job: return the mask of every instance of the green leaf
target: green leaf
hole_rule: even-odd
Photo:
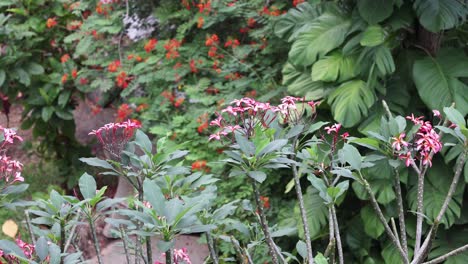
[[[50,244],[49,247],[50,260],[49,264],[59,264],[61,261],[61,252],[60,247],[55,244]]]
[[[260,183],[261,183],[265,180],[267,176],[264,172],[260,171],[250,171],[246,174],[248,174],[248,176]]]
[[[21,249],[14,243],[8,240],[0,240],[0,249],[5,252],[3,253],[6,255],[13,254],[20,257],[25,258],[27,258],[26,257]]]
[[[163,216],[166,208],[165,207],[166,200],[159,186],[153,181],[149,179],[145,179],[143,185],[143,189],[145,197],[146,200],[152,205],[156,212],[159,216]]]
[[[42,109],[41,116],[44,122],[48,122],[52,116],[54,112],[54,110],[53,106],[47,106],[43,108]]]
[[[40,259],[42,261],[46,259],[49,253],[48,251],[48,247],[47,240],[46,241],[45,237],[41,236],[36,242],[35,247],[35,251],[37,255]]]
[[[454,108],[452,107],[444,107],[443,110],[448,119],[453,123],[460,127],[466,127],[466,123],[465,119],[461,113]]]
[[[283,75],[283,84],[288,85],[288,92],[294,95],[304,97],[308,100],[318,100],[323,98],[331,92],[332,87],[327,85],[323,82],[316,82],[312,81],[310,72],[302,72],[297,70],[291,63],[286,63],[282,71]]]
[[[307,248],[306,243],[301,240],[299,240],[296,245],[296,249],[300,256],[305,259],[307,256]]]
[[[142,131],[138,129],[136,132],[135,139],[136,144],[142,148],[145,152],[151,153],[152,149],[152,143],[148,136]]]
[[[359,74],[359,68],[356,62],[357,60],[355,56],[345,56],[339,52],[333,52],[333,53],[319,60],[313,64],[311,78],[312,76],[312,81],[323,81],[328,82],[337,81],[342,82],[351,79]]]
[[[4,70],[0,69],[0,87],[3,85],[6,79],[6,74]]]
[[[279,20],[275,25],[274,30],[275,35],[282,39],[289,38],[289,42],[296,37],[298,33],[299,33],[312,21],[322,13],[322,9],[317,5],[311,5],[308,1],[294,8],[291,8],[286,15],[282,16]]]
[[[350,164],[352,168],[356,170],[360,170],[362,167],[362,158],[358,150],[353,146],[349,144],[345,144],[341,150],[340,151],[343,157],[344,161],[345,161]]]
[[[394,72],[395,70],[395,66],[394,62],[393,57],[390,50],[387,46],[382,45],[382,46],[377,47],[375,53],[375,62],[377,66],[377,68],[382,75],[388,75]]]
[[[89,165],[94,167],[98,167],[106,169],[113,170],[113,166],[111,164],[104,160],[102,160],[98,158],[93,157],[91,158],[80,158],[79,160]]]
[[[11,185],[5,188],[0,191],[0,194],[4,195],[11,194],[18,194],[22,193],[28,189],[29,185],[30,184],[19,184],[15,185]]]
[[[401,257],[398,250],[393,243],[389,242],[387,242],[383,249],[381,253],[383,260],[384,258],[385,264],[404,263],[404,262]],[[413,253],[411,249],[411,247],[409,247],[409,255],[410,259]]]
[[[348,30],[351,24],[350,20],[340,15],[329,13],[324,13],[310,24],[308,32],[301,33],[293,44],[289,52],[289,58],[292,64],[305,66],[310,65],[316,61],[318,57],[324,55],[342,44],[348,32]]]
[[[373,105],[376,100],[376,97],[373,90],[368,87],[364,81],[358,80],[353,80],[342,84],[334,91],[329,95],[328,102],[332,108],[332,113],[335,119],[345,127],[350,127],[356,125],[363,117],[367,116],[369,108]]]
[[[29,75],[24,69],[20,68],[15,68],[14,70],[18,80],[19,80],[20,83],[26,85],[24,86],[29,86],[31,82],[30,76]]]
[[[351,251],[352,249],[353,254],[360,257],[369,255],[370,249],[372,243],[372,239],[368,236],[366,234],[364,230],[363,222],[360,215],[355,215],[347,224],[353,227],[346,230],[346,241]]]
[[[320,121],[318,122],[317,122],[311,125],[307,132],[308,133],[313,133],[318,130],[325,125],[329,123],[330,122],[326,122]]]
[[[33,62],[29,62],[26,66],[26,70],[29,74],[34,75],[39,75],[44,73],[44,69],[40,64]]]
[[[428,261],[446,254],[453,250],[466,245],[468,240],[468,233],[466,229],[461,226],[459,227],[454,227],[448,230],[439,229],[437,236],[434,241],[430,252],[428,257]],[[464,264],[468,258],[468,251],[464,251],[459,254],[449,257],[443,264]]]
[[[375,24],[384,20],[392,14],[393,10],[393,1],[387,0],[358,0],[357,5],[359,13],[363,19],[367,21],[370,24]]]
[[[315,262],[315,263],[320,264],[328,264],[328,260],[327,259],[323,254],[319,252],[319,254],[318,252],[314,258]]]
[[[243,153],[249,157],[253,156],[255,153],[255,147],[253,143],[248,140],[245,136],[237,132],[235,133],[235,137],[237,144],[238,144],[240,149]]]
[[[383,234],[384,230],[385,230],[383,225],[380,221],[378,217],[371,206],[367,205],[367,206],[363,207],[360,212],[361,218],[364,224],[364,227],[365,233],[372,237],[372,238],[377,239]]]
[[[81,39],[80,40],[75,49],[75,56],[79,56],[84,55],[89,53],[90,49],[90,48],[94,41],[92,36],[87,36]]]
[[[274,152],[280,149],[288,143],[289,142],[285,139],[279,139],[271,142],[263,148],[260,150],[256,150],[258,151],[258,155],[255,155],[260,157],[262,157],[261,156],[269,154]]]
[[[441,111],[443,107],[450,106],[454,101],[458,110],[465,116],[468,112],[468,93],[465,93],[468,89],[467,85],[458,78],[463,77],[468,77],[468,59],[463,50],[449,49],[440,51],[436,58],[428,57],[415,61],[413,68],[413,78],[419,94],[424,103],[431,109],[436,109]]]
[[[363,46],[373,47],[382,44],[385,40],[386,36],[386,32],[385,31],[381,26],[377,25],[372,25],[367,28],[364,32],[360,41],[360,44]]]
[[[421,24],[428,30],[436,33],[442,30],[449,29],[457,26],[464,22],[468,13],[467,5],[461,1],[455,0],[416,0],[413,6],[415,10]]]
[[[79,185],[80,191],[84,198],[86,199],[90,199],[96,196],[96,192],[97,188],[96,183],[94,177],[86,173],[85,173],[80,177],[79,181]]]

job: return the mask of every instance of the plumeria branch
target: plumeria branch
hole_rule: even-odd
[[[398,251],[400,255],[404,261],[404,263],[409,263],[408,257],[406,255],[397,238],[388,224],[386,219],[382,212],[373,192],[369,184],[366,179],[365,180],[359,172],[360,178],[365,188],[371,199],[371,203],[374,210],[376,212],[379,219],[381,223],[382,223],[387,234],[390,238],[392,242],[398,250]]]
[[[304,234],[306,242],[307,255],[307,259],[308,263],[313,264],[314,262],[312,246],[310,234],[306,212],[304,204],[304,199],[302,194],[302,190],[300,184],[299,175],[296,164],[292,163],[294,164],[291,164],[293,175],[296,193],[298,200],[301,217],[303,224]],[[296,152],[296,148],[298,137],[298,136],[294,137],[292,144],[293,150],[295,152]]]
[[[395,188],[396,192],[398,209],[399,213],[399,221],[400,233],[401,245],[406,256],[408,257],[408,252],[407,239],[406,232],[405,215],[403,203],[401,187],[400,182],[400,177],[398,169],[395,169]]]
[[[443,204],[433,224],[428,233],[424,242],[419,251],[415,251],[415,255],[414,259],[410,264],[417,264],[421,263],[428,253],[430,249],[431,242],[435,237],[438,227],[449,205],[456,190],[465,162],[467,151],[465,150],[461,155],[459,159],[459,163],[457,165],[453,180]]]
[[[339,230],[338,220],[337,219],[336,210],[334,206],[335,205],[331,205],[332,218],[333,222],[331,223],[334,227],[334,231],[336,239],[337,246],[338,252],[339,262],[340,264],[344,264],[344,260],[343,253],[341,238]]]
[[[422,263],[425,264],[435,264],[440,263],[448,259],[449,257],[457,255],[467,250],[468,250],[468,244],[451,251],[448,253],[430,261]]]

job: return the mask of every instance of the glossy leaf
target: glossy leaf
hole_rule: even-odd
[[[384,20],[389,17],[392,13],[393,9],[393,1],[387,0],[358,0],[357,5],[359,12],[362,18],[370,24],[375,24]]]
[[[342,82],[351,79],[359,74],[359,67],[356,63],[356,57],[352,56],[345,56],[341,53],[335,52],[327,56],[326,56],[313,64],[311,76],[313,81],[321,81],[328,82],[337,81]]]
[[[465,21],[468,13],[468,6],[460,1],[456,0],[415,0],[414,3],[414,8],[421,24],[430,31],[434,32],[438,32],[442,30],[451,28],[455,27]]]

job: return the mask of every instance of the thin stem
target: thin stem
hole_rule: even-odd
[[[29,215],[29,210],[25,210],[25,215],[27,227],[29,234],[31,238],[32,243],[35,244],[36,244],[36,240],[32,229],[32,226]]]
[[[330,255],[331,256],[330,258],[334,263],[335,255],[335,251],[336,243],[334,227],[335,227],[334,222],[333,215],[331,207],[328,208],[329,214],[328,213],[329,233],[329,245],[327,246],[326,253],[325,251],[326,256]]]
[[[211,258],[213,262],[213,264],[219,264],[218,257],[215,251],[213,238],[209,232],[207,232],[205,233],[207,240],[207,242]]]
[[[95,226],[94,221],[91,217],[88,217],[88,220],[90,224],[90,228],[91,228],[94,245],[98,261],[99,264],[103,264],[104,263],[101,256],[100,252],[100,248]]]
[[[400,247],[401,247],[401,243],[399,238],[397,229],[395,221],[393,217],[390,220],[392,229],[394,234],[397,239],[397,241]]]
[[[292,168],[295,187],[296,193],[298,200],[301,218],[303,225],[305,239],[307,252],[307,263],[312,264],[314,263],[313,253],[311,240],[307,217],[304,203],[304,199],[302,193],[302,191],[299,178],[299,174],[297,168],[295,164],[290,165]],[[296,149],[296,148],[298,136],[296,136],[293,141],[293,147],[295,153]]]
[[[408,257],[408,248],[407,244],[406,227],[404,209],[402,194],[400,182],[400,177],[398,169],[395,169],[395,184],[394,182],[396,192],[398,211],[399,209],[399,223],[400,231],[401,245],[406,256]]]
[[[127,263],[128,264],[130,264],[130,258],[128,250],[127,237],[124,228],[120,226],[119,228],[123,244],[124,251]]]
[[[77,226],[78,225],[74,224],[71,230],[68,238],[64,248],[64,252],[68,252],[67,251],[73,239],[74,235]],[[75,218],[75,222],[77,222],[79,220],[81,212],[81,208],[79,208],[77,212],[77,214]]]
[[[344,264],[344,260],[343,253],[342,244],[340,235],[338,222],[335,208],[332,204],[331,209],[332,215],[334,228],[336,239],[338,252],[339,262],[340,264]]]
[[[364,179],[361,174],[360,176],[365,188],[369,195],[371,199],[371,203],[374,210],[377,214],[379,219],[384,226],[386,232],[389,237],[398,250],[405,263],[409,263],[408,259],[404,251],[399,244],[398,240],[393,233],[384,216],[376,199],[374,194],[371,189],[369,184],[366,179]]]
[[[65,228],[65,221],[66,220],[62,219],[60,221],[60,247],[61,253],[66,253],[64,252],[65,246],[65,235],[66,237]],[[64,262],[64,257],[61,257],[61,259],[60,263],[63,264]]]
[[[278,264],[278,258],[277,256],[274,242],[269,231],[267,222],[260,197],[260,193],[257,185],[255,181],[256,180],[252,180],[252,184],[254,192],[255,199],[257,206],[258,212],[260,219],[260,224],[265,237],[266,242],[269,248],[269,254],[271,255],[273,264]]]
[[[440,263],[444,261],[450,257],[453,256],[457,255],[467,250],[468,250],[468,244],[451,251],[448,253],[430,261],[422,263],[425,264],[433,264]]]
[[[166,264],[173,264],[173,254],[172,249],[170,249],[166,251],[165,256],[166,260]]]
[[[429,251],[431,242],[435,237],[438,227],[447,209],[456,190],[460,177],[462,171],[464,166],[467,152],[465,150],[459,159],[459,163],[457,165],[453,180],[443,204],[432,226],[429,231],[428,235],[427,235],[425,240],[419,251],[415,251],[415,255],[414,260],[410,263],[414,264],[421,263],[426,256]]]

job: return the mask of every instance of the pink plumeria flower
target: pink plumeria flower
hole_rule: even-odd
[[[217,115],[219,116],[214,120],[213,119],[210,123],[210,126],[215,126],[222,127],[222,123],[221,122],[223,121],[223,117],[221,115]]]
[[[434,116],[441,118],[441,114],[440,111],[436,110],[432,110]]]
[[[401,151],[402,147],[407,147],[409,145],[408,142],[404,141],[404,139],[406,135],[405,133],[401,133],[398,137],[393,137],[392,140],[393,140],[392,147],[394,149],[397,151]]]
[[[337,123],[335,124],[331,126],[332,127],[328,126],[324,128],[326,130],[327,134],[331,134],[332,132],[337,133],[338,133],[342,125],[339,123]]]
[[[422,125],[423,123],[422,118],[424,117],[422,116],[416,118],[413,113],[412,115],[411,113],[411,116],[406,116],[406,119],[411,120],[414,124],[418,125]]]
[[[398,157],[402,160],[405,160],[405,163],[406,167],[409,167],[414,161],[411,155],[411,152],[408,151],[406,154],[402,155],[401,155]]]

